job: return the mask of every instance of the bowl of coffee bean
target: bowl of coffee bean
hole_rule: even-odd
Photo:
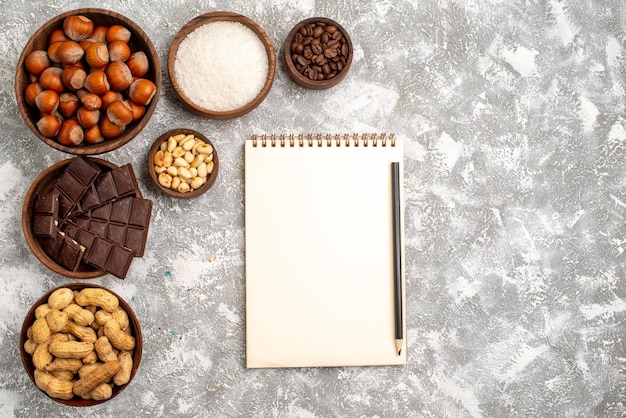
[[[321,90],[330,88],[336,85],[347,75],[353,59],[353,46],[348,33],[340,24],[328,18],[320,17],[313,17],[304,20],[295,25],[286,38],[284,48],[284,59],[288,74],[297,84],[308,89]]]

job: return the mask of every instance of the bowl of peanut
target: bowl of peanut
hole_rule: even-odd
[[[203,134],[194,130],[181,128],[171,130],[159,136],[153,144],[148,155],[148,168],[150,176],[158,188],[166,194],[173,197],[187,199],[196,197],[204,193],[212,187],[218,177],[219,161],[217,153],[211,141]]]
[[[120,394],[133,378],[141,361],[143,344],[141,329],[136,315],[125,300],[110,290],[95,284],[73,283],[60,286],[44,294],[29,310],[22,326],[20,338],[20,352],[23,364],[31,380],[38,389],[57,402],[72,406],[92,406],[106,401]]]
[[[33,134],[49,146],[66,153],[80,155],[96,155],[114,150],[128,143],[146,126],[156,107],[161,88],[161,67],[157,51],[147,35],[135,22],[120,14],[109,10],[94,8],[83,8],[62,13],[45,23],[34,33],[25,46],[17,63],[14,86],[18,110]]]

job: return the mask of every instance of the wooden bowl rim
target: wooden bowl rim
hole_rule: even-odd
[[[189,199],[197,197],[207,192],[214,184],[217,178],[219,169],[219,159],[217,151],[214,144],[209,140],[207,136],[195,130],[187,128],[176,128],[168,131],[159,136],[153,143],[149,151],[147,166],[151,178],[155,185],[164,193],[172,197],[184,199]],[[213,147],[213,156],[214,168],[207,181],[202,187],[191,192],[183,193],[170,189],[164,187],[158,182],[158,178],[154,170],[154,156],[159,149],[162,142],[168,139],[169,137],[180,133],[191,134],[207,143]]]
[[[142,358],[143,348],[143,340],[141,328],[139,321],[133,309],[126,300],[110,289],[94,283],[88,283],[76,282],[58,286],[50,290],[40,297],[31,307],[24,318],[20,334],[19,346],[22,363],[30,379],[37,389],[52,400],[66,405],[78,407],[92,406],[103,403],[119,395],[130,383],[133,379],[138,369]],[[27,331],[34,321],[36,308],[46,302],[52,292],[62,288],[69,288],[73,290],[81,290],[85,288],[98,288],[106,290],[118,298],[121,307],[126,310],[131,324],[133,328],[136,345],[133,352],[133,364],[129,381],[122,386],[116,386],[111,397],[106,400],[97,401],[92,399],[84,399],[77,397],[67,400],[50,397],[47,393],[37,387],[35,383],[34,374],[34,365],[32,361],[32,356],[25,352],[24,348],[24,344],[27,340]]]
[[[306,88],[314,90],[324,90],[335,86],[343,80],[349,71],[352,63],[354,54],[352,40],[347,30],[339,23],[329,18],[323,17],[310,17],[299,22],[292,28],[285,39],[283,50],[283,57],[289,76],[299,85]],[[343,69],[334,77],[329,80],[318,81],[309,79],[300,73],[295,67],[291,58],[291,45],[294,35],[302,27],[310,23],[321,22],[319,21],[336,26],[342,33],[345,39],[349,49],[347,61]]]
[[[32,220],[33,200],[40,183],[54,172],[68,165],[73,160],[79,156],[75,156],[58,162],[42,171],[32,183],[25,196],[22,208],[22,228],[25,239],[31,251],[40,262],[54,272],[69,278],[82,279],[91,279],[104,276],[108,273],[98,269],[83,271],[70,271],[57,264],[41,247],[37,240],[32,233]],[[111,162],[95,157],[82,156],[82,158],[86,158],[98,165],[105,167],[111,170],[119,166]],[[142,197],[141,193],[138,189],[136,197]]]
[[[271,88],[275,77],[276,65],[276,57],[273,45],[268,35],[260,25],[251,19],[238,13],[223,11],[214,11],[197,16],[186,23],[177,33],[173,39],[169,49],[167,64],[168,72],[171,83],[174,90],[184,104],[193,112],[197,114],[211,119],[224,120],[231,119],[245,115],[257,107],[265,98],[268,94]],[[265,47],[268,57],[269,64],[267,78],[263,87],[257,96],[247,104],[237,109],[226,111],[213,111],[199,106],[186,96],[178,83],[174,68],[176,56],[179,47],[186,37],[196,29],[206,24],[219,21],[233,21],[241,23],[245,25],[253,31],[260,39]]]
[[[50,19],[37,29],[31,36],[22,50],[17,63],[14,81],[14,87],[18,110],[23,120],[36,137],[51,147],[68,154],[77,155],[96,155],[112,151],[125,145],[137,136],[147,124],[155,111],[160,96],[162,85],[161,63],[156,48],[146,33],[136,22],[121,14],[110,10],[98,8],[80,8],[65,12]],[[62,27],[63,20],[69,16],[79,14],[85,15],[91,19],[95,15],[104,16],[119,20],[128,26],[135,38],[146,44],[148,50],[144,51],[148,57],[155,79],[147,78],[155,83],[156,89],[154,97],[146,107],[145,112],[141,119],[128,125],[125,131],[118,138],[108,139],[98,144],[82,144],[76,147],[72,147],[61,144],[54,138],[48,138],[41,134],[35,124],[26,111],[26,107],[31,107],[24,99],[25,78],[27,77],[24,67],[24,61],[28,53],[32,51],[38,35],[56,27]]]

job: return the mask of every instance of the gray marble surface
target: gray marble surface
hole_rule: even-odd
[[[0,127],[5,158],[0,161],[0,382],[0,416],[43,416],[430,417],[623,416],[626,388],[624,373],[626,206],[626,3],[622,0],[522,0],[276,1],[162,0],[139,2],[105,0],[98,2],[0,0]],[[50,288],[73,281],[50,272],[38,262],[24,242],[21,227],[21,209],[25,192],[40,170],[68,156],[46,146],[32,135],[18,114],[13,88],[16,60],[31,34],[47,20],[70,9],[95,6],[115,10],[137,22],[153,40],[165,69],[169,44],[185,22],[208,11],[225,10],[241,13],[262,24],[278,51],[290,28],[301,19],[317,15],[333,18],[350,30],[356,57],[349,75],[338,87],[320,92],[304,90],[290,81],[281,63],[267,100],[249,115],[230,121],[206,120],[181,109],[164,70],[164,85],[157,109],[145,130],[124,148],[101,156],[117,164],[130,162],[138,173],[143,194],[155,202],[146,256],[134,261],[125,282],[109,276],[94,280],[128,299],[141,322],[144,336],[144,357],[135,379],[121,396],[100,406],[80,409],[57,404],[35,389],[22,368],[18,347],[19,331],[29,306]],[[243,141],[255,132],[394,132],[404,140],[409,361],[405,367],[262,370],[245,369]],[[221,162],[219,179],[211,191],[195,201],[171,200],[150,185],[145,163],[148,147],[157,136],[174,126],[202,130],[215,143]]]

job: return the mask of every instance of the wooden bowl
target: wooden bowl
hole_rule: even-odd
[[[93,8],[84,8],[66,12],[50,20],[35,32],[25,46],[17,64],[15,79],[15,91],[18,108],[26,124],[39,139],[53,148],[70,154],[81,155],[96,155],[114,150],[124,145],[133,139],[147,124],[156,108],[161,89],[161,67],[159,58],[155,48],[146,33],[134,22],[122,15],[108,10]],[[127,125],[123,133],[118,137],[95,144],[88,144],[84,142],[77,146],[69,146],[61,144],[54,138],[49,138],[41,134],[36,124],[40,117],[40,112],[36,107],[29,105],[25,98],[25,89],[30,83],[30,78],[24,63],[27,56],[32,50],[47,50],[49,35],[56,29],[62,28],[65,18],[74,15],[82,15],[92,20],[95,26],[101,25],[108,26],[119,24],[129,29],[132,37],[128,43],[132,52],[139,51],[145,52],[149,65],[149,71],[143,78],[150,79],[156,86],[156,92],[150,103],[146,106],[144,115],[139,119]]]
[[[182,102],[186,105],[188,109],[199,115],[212,119],[224,120],[239,117],[251,111],[259,105],[265,98],[269,92],[274,80],[276,65],[276,61],[274,49],[270,39],[263,29],[255,22],[244,16],[230,12],[219,11],[204,14],[193,19],[186,23],[175,36],[170,46],[168,58],[168,72],[173,87]],[[185,93],[182,88],[175,70],[176,57],[181,43],[193,32],[200,27],[211,23],[220,21],[239,22],[250,29],[259,37],[265,48],[268,60],[268,71],[266,80],[264,85],[258,94],[252,100],[238,108],[232,110],[220,111],[203,107],[189,98]],[[206,92],[206,94],[212,94],[212,92]]]
[[[216,180],[218,175],[219,165],[218,155],[215,148],[208,138],[201,133],[194,130],[181,128],[168,131],[157,138],[151,147],[148,156],[148,169],[151,178],[155,184],[163,193],[176,198],[188,199],[197,197],[203,194],[212,187]],[[206,181],[200,188],[186,192],[180,192],[171,188],[167,188],[160,184],[157,173],[155,170],[155,155],[160,149],[162,142],[167,142],[169,138],[179,134],[190,135],[190,134],[208,144],[213,148],[213,170],[207,177]]]
[[[45,252],[42,247],[41,239],[33,235],[32,225],[34,200],[37,195],[49,193],[53,190],[57,181],[74,158],[70,158],[56,163],[45,170],[36,178],[27,192],[24,201],[22,212],[22,228],[25,239],[29,247],[37,259],[43,264],[51,270],[64,276],[79,279],[90,279],[105,276],[105,272],[85,263],[81,263],[76,271],[69,270],[60,265]],[[117,167],[115,164],[95,157],[83,157],[88,159],[100,167],[102,172],[107,172]],[[138,189],[135,195],[140,198],[143,197]]]
[[[119,395],[130,383],[135,375],[141,361],[143,348],[142,331],[137,316],[127,302],[114,292],[104,287],[95,284],[79,283],[73,283],[60,286],[51,290],[45,294],[31,307],[26,316],[21,329],[20,338],[20,353],[23,364],[29,377],[34,385],[35,381],[34,375],[35,367],[33,363],[32,356],[25,351],[24,345],[28,339],[28,328],[32,325],[36,318],[35,313],[36,308],[47,302],[50,295],[56,290],[62,288],[68,288],[74,291],[79,291],[86,288],[97,288],[106,290],[118,298],[120,307],[124,309],[128,316],[132,333],[135,338],[135,347],[132,352],[133,364],[131,370],[129,382],[121,386],[114,385],[111,399]],[[55,401],[66,405],[80,407],[96,405],[107,401],[101,400],[86,399],[76,396],[68,400],[55,398],[51,397],[42,390],[43,393]]]
[[[291,30],[286,38],[284,46],[284,59],[287,71],[292,80],[302,87],[315,90],[321,90],[330,88],[336,85],[345,78],[351,66],[353,58],[353,47],[351,39],[347,31],[338,23],[330,19],[322,17],[311,17],[300,22]],[[321,23],[328,26],[334,26],[341,35],[340,39],[338,39],[339,45],[345,44],[347,49],[347,56],[343,58],[340,70],[330,68],[330,74],[334,74],[330,78],[318,79],[312,79],[308,76],[315,77],[312,72],[309,72],[313,67],[314,63],[311,58],[306,59],[302,51],[296,50],[296,46],[302,42],[294,42],[294,38],[299,32],[303,39],[310,38],[306,43],[311,42],[309,49],[313,43],[311,40],[322,38],[315,38],[311,32],[307,32],[307,26]],[[324,41],[318,41],[322,47],[322,57],[326,48]],[[331,65],[332,58],[324,57],[327,64]],[[304,74],[299,71],[299,68],[303,68],[307,72]],[[316,74],[325,73],[316,69]],[[319,68],[324,68],[321,63]],[[320,54],[311,53],[315,56]],[[299,63],[298,60],[305,59]]]

